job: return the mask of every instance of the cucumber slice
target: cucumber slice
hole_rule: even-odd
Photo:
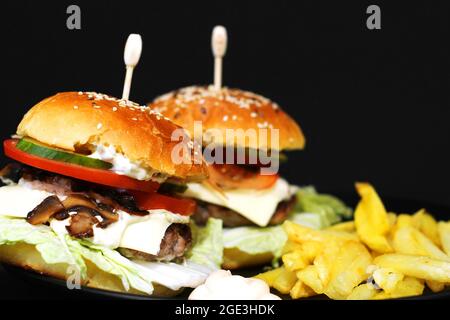
[[[17,148],[22,151],[31,154],[44,158],[57,161],[80,165],[86,167],[101,169],[110,169],[112,166],[112,164],[101,160],[88,157],[83,155],[61,150],[46,146],[32,140],[26,138],[22,138],[16,145]]]

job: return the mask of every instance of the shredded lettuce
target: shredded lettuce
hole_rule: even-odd
[[[66,245],[48,226],[42,225],[35,226],[28,223],[25,219],[19,218],[10,218],[0,216],[0,245],[6,245],[21,242],[34,245],[41,255],[44,261],[49,264],[65,263],[69,265],[74,266],[79,270],[82,277],[86,277],[86,265],[79,255],[72,253]]]
[[[343,218],[348,219],[352,217],[352,210],[348,207],[339,199],[331,195],[317,193],[314,187],[307,187],[299,188],[297,192],[297,203],[294,210],[295,213],[314,213],[320,215],[322,223],[322,228],[327,227],[333,224],[340,222]]]
[[[204,227],[197,226],[195,223],[191,223],[191,228],[193,236],[193,244],[191,248],[187,253],[186,256],[188,260],[198,264],[207,266],[213,270],[219,269],[223,261],[223,245],[222,224],[222,220],[218,219],[210,218]]]
[[[237,248],[242,251],[251,254],[256,254],[268,252],[272,253],[274,257],[274,261],[277,261],[281,254],[282,249],[287,239],[287,237],[281,226],[276,226],[272,227],[263,228],[257,227],[241,227],[224,229],[223,235],[225,248]]]
[[[194,230],[194,246],[188,253],[188,259],[181,264],[158,262],[148,262],[131,260],[123,256],[117,251],[98,245],[86,240],[72,238],[66,234],[57,234],[50,227],[43,225],[31,225],[22,218],[14,218],[0,217],[0,245],[5,245],[23,242],[35,245],[45,262],[49,264],[64,263],[75,266],[80,270],[82,278],[86,277],[88,271],[84,260],[88,260],[105,272],[117,276],[122,282],[123,286],[127,291],[132,288],[145,293],[151,294],[154,290],[152,283],[158,283],[171,289],[176,290],[185,287],[195,287],[203,283],[212,271],[219,268],[222,262],[223,256],[222,220],[210,219],[205,227],[198,227]]]

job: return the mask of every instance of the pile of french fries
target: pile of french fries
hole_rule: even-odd
[[[388,213],[374,188],[369,183],[357,183],[356,188],[361,198],[354,214],[354,221],[341,223],[324,230],[315,230],[287,221],[282,225],[288,236],[288,240],[283,250],[283,266],[255,276],[265,281],[272,287],[282,294],[289,294],[294,299],[323,294],[332,299],[385,299],[421,295],[427,285],[433,292],[443,291],[450,283],[450,222],[436,222],[434,218],[423,209],[413,215]]]

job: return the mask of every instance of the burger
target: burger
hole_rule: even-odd
[[[201,263],[207,260],[194,250],[195,240],[190,225],[190,217],[196,210],[196,202],[176,196],[186,183],[199,182],[207,176],[205,163],[194,161],[192,155],[195,145],[191,142],[183,160],[178,164],[172,161],[170,150],[179,142],[172,140],[174,130],[183,130],[158,113],[138,104],[93,92],[62,92],[43,100],[29,110],[20,122],[15,135],[3,142],[5,155],[14,161],[6,165],[0,172],[0,262],[69,281],[79,279],[80,285],[117,291],[163,296],[176,294],[185,287],[195,287],[203,282],[214,266]],[[201,230],[206,232],[220,225],[211,223]],[[203,246],[209,241],[208,234],[202,236]]]
[[[205,224],[210,217],[222,220],[224,228],[224,268],[232,269],[263,264],[277,257],[286,238],[279,225],[286,220],[296,203],[296,187],[291,185],[277,173],[277,166],[271,166],[274,162],[278,164],[285,156],[283,152],[287,150],[304,149],[305,138],[298,124],[275,103],[268,99],[257,94],[236,89],[222,88],[218,90],[211,86],[190,86],[158,97],[149,105],[152,109],[161,113],[188,131],[191,137],[198,141],[200,137],[204,155],[208,165],[209,178],[200,183],[194,182],[188,184],[183,196],[197,201],[197,206],[192,218],[199,225]],[[236,134],[230,136],[230,131]],[[264,130],[264,135],[259,135]]]

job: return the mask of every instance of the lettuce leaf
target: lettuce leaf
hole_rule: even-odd
[[[209,218],[207,224],[203,227],[198,226],[192,222],[191,227],[193,238],[193,245],[186,255],[187,259],[192,262],[209,267],[212,270],[220,269],[220,267],[223,261],[223,247],[222,222],[220,219]]]
[[[297,192],[297,203],[294,210],[295,213],[314,213],[320,215],[323,224],[322,228],[330,226],[339,222],[343,219],[349,219],[352,215],[352,210],[348,207],[340,200],[332,195],[324,194],[319,194],[315,189],[315,187],[307,187],[299,188]]]
[[[237,248],[242,251],[251,254],[256,254],[270,252],[274,255],[274,262],[281,256],[281,252],[287,237],[281,226],[275,226],[273,227],[267,227],[263,228],[257,227],[241,227],[224,229],[223,235],[225,248]]]
[[[39,225],[35,226],[28,223],[25,219],[19,218],[0,217],[0,245],[6,245],[21,242],[34,245],[41,255],[44,261],[49,264],[65,263],[69,265],[74,266],[80,271],[81,277],[86,277],[86,265],[79,255],[72,253],[64,241],[63,241],[54,233],[50,227],[43,225]]]

